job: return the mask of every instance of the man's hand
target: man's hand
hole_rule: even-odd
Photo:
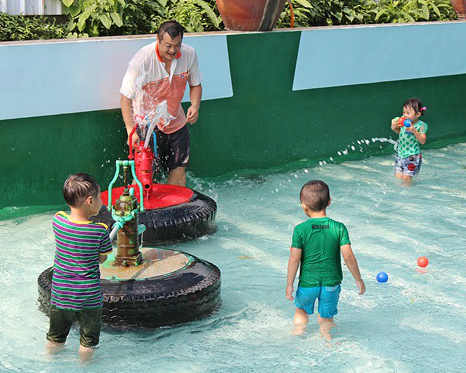
[[[131,140],[128,135],[127,143],[129,147],[130,144],[130,140],[133,149],[137,146],[140,140],[140,139],[137,133],[135,132],[134,132]]]
[[[190,106],[187,111],[187,122],[191,124],[197,123],[196,122],[198,118],[198,110],[196,107],[192,106]]]
[[[291,285],[287,285],[286,290],[286,298],[291,301],[295,300],[294,299],[293,295],[292,297],[293,290],[293,286]]]

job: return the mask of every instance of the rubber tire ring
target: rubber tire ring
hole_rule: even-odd
[[[146,227],[143,237],[143,246],[151,246],[193,239],[197,238],[204,235],[214,233],[217,228],[215,221],[217,206],[216,202],[209,197],[198,192],[194,191],[194,194],[190,201],[182,204],[159,209],[147,210],[139,215],[139,224],[144,224]],[[109,211],[103,206],[98,215],[91,218],[92,221],[105,223],[110,231],[114,222]]]
[[[101,283],[104,299],[102,314],[102,322],[107,325],[115,327],[124,327],[128,326],[149,328],[179,324],[204,317],[216,311],[221,305],[220,289],[221,285],[221,272],[214,264],[189,255],[195,259],[186,267],[167,275],[157,276],[141,280],[125,280],[113,281],[102,279]],[[51,285],[53,268],[49,267],[38,276],[39,308],[49,316],[50,307]]]

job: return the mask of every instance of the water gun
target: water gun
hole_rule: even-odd
[[[411,127],[412,122],[410,119],[406,119],[403,117],[396,117],[392,120],[395,120],[398,124],[399,127]],[[412,135],[414,135],[410,132],[406,132],[407,134]]]

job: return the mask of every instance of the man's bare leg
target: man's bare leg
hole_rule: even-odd
[[[183,167],[179,167],[169,171],[168,179],[167,180],[167,184],[175,185],[186,186],[186,175],[185,168]]]

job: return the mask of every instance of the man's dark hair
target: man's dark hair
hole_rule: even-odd
[[[184,30],[183,28],[178,22],[174,21],[167,21],[163,23],[162,23],[156,33],[158,37],[158,40],[161,41],[165,33],[169,34],[172,40],[176,38],[180,34],[182,39],[183,38]]]
[[[91,196],[96,197],[100,191],[99,185],[95,179],[89,175],[85,173],[79,173],[74,174],[68,177],[65,182],[62,190],[63,194],[65,200],[68,205],[74,207],[78,207],[83,204],[87,197]]]
[[[300,199],[301,203],[305,204],[311,211],[322,211],[327,207],[330,200],[330,194],[328,185],[324,182],[320,180],[313,180],[306,183],[302,188],[300,194]]]

